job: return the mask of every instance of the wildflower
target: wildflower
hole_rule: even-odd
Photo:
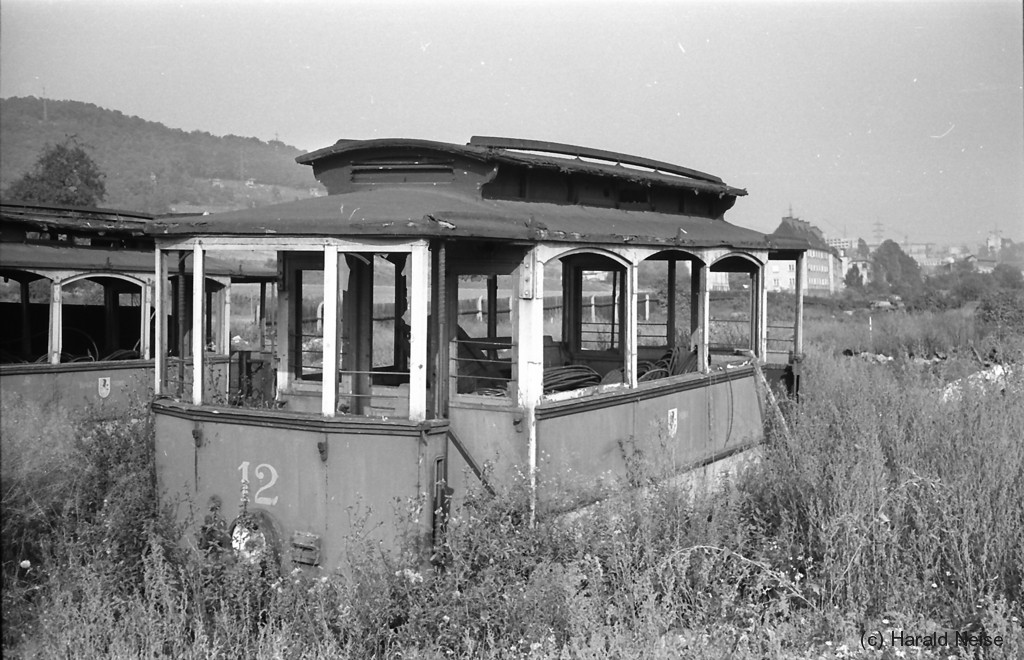
[[[27,570],[31,568],[31,561],[26,559],[27,560],[22,560],[19,565],[22,569]]]
[[[938,588],[938,585],[934,582],[931,584],[932,588]]]
[[[409,568],[406,568],[395,572],[395,577],[403,577],[412,584],[415,584],[423,582],[423,578],[421,574]]]

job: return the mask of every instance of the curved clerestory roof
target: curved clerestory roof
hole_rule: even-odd
[[[147,233],[157,237],[220,236],[326,236],[342,238],[438,238],[492,240],[522,243],[567,242],[688,248],[717,247],[771,249],[771,241],[765,234],[730,224],[722,219],[681,213],[484,197],[479,187],[392,183],[358,187],[336,194],[258,208],[182,218],[156,220],[148,225]],[[498,166],[502,163],[606,177],[615,181],[691,189],[695,193],[722,199],[728,204],[747,192],[727,185],[717,177],[690,169],[643,158],[559,144],[496,138],[474,138],[470,144],[460,145],[410,139],[346,140],[297,158],[298,162],[321,168],[336,167],[332,163],[353,162],[352,158],[399,151],[442,153]],[[543,146],[549,153],[533,152]]]

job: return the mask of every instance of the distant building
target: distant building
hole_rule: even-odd
[[[978,258],[975,265],[978,272],[983,273],[992,273],[998,263],[996,259],[992,258]]]
[[[805,239],[811,247],[805,255],[806,270],[804,281],[804,292],[808,295],[831,295],[841,290],[845,273],[840,255],[836,248],[829,245],[820,229],[806,221],[790,216],[783,217],[779,226],[769,237]],[[787,261],[771,261],[767,278],[768,290],[796,292],[796,263]]]
[[[826,238],[826,243],[828,246],[840,251],[840,253],[853,251],[857,245],[857,240],[850,238]]]
[[[870,258],[858,257],[846,257],[841,260],[842,264],[843,280],[845,285],[845,280],[846,274],[853,266],[857,267],[860,277],[861,284],[866,284],[872,282],[872,263]]]

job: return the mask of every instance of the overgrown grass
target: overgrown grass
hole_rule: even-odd
[[[773,426],[761,462],[706,496],[692,498],[688,491],[661,480],[643,490],[628,490],[582,515],[542,519],[530,526],[524,482],[495,497],[472,493],[433,566],[354,544],[340,570],[281,575],[269,568],[206,555],[162,521],[152,487],[149,429],[144,417],[80,427],[23,406],[13,413],[30,423],[3,420],[4,650],[43,657],[635,658],[807,658],[859,656],[864,632],[902,630],[916,635],[955,629],[1002,636],[1002,645],[987,648],[989,658],[1024,657],[1024,508],[1024,376],[1018,366],[1002,390],[965,389],[961,398],[943,400],[942,386],[969,366],[916,367],[909,361],[880,365],[841,356],[843,345],[816,342],[808,349],[801,402],[784,402],[789,431]],[[943,319],[910,319],[893,340],[901,346],[927,346],[934,326]],[[974,649],[952,647],[934,657],[972,656]],[[1002,347],[1003,358],[1021,365],[1021,349]],[[968,354],[962,342],[943,350]],[[820,337],[842,337],[840,325]],[[877,657],[898,657],[887,647]]]

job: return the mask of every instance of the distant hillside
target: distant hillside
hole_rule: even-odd
[[[231,135],[222,138],[200,131],[188,132],[83,102],[46,100],[45,113],[41,98],[0,98],[0,191],[4,189],[30,169],[46,145],[55,144],[74,134],[106,174],[107,195],[102,206],[153,213],[215,211],[258,206],[326,193],[313,176],[311,168],[294,163],[301,150],[277,141],[268,142]]]

